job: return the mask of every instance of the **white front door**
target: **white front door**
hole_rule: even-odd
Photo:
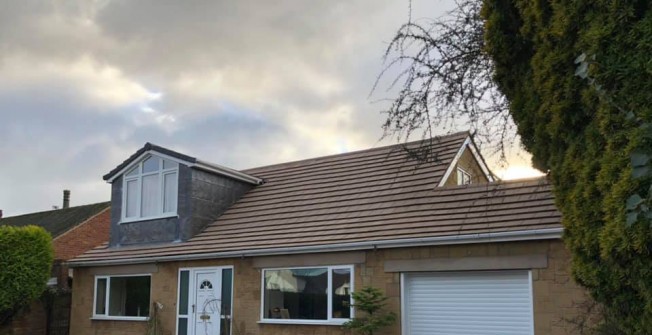
[[[191,281],[194,285],[190,298],[193,312],[191,316],[193,332],[190,334],[199,335],[220,335],[220,318],[221,296],[221,271],[214,269],[193,270],[193,281]]]

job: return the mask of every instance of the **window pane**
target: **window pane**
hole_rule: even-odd
[[[327,308],[328,268],[312,268],[310,269],[297,269],[269,270],[265,271],[264,313],[266,318],[277,319],[292,319],[327,320]]]
[[[128,176],[134,176],[138,174],[138,172],[139,166],[137,166],[133,168],[125,175]]]
[[[153,216],[160,214],[159,204],[160,206],[159,175],[157,174],[142,177],[142,187],[141,210],[141,217]]]
[[[130,180],[132,181],[127,181],[126,186],[127,189],[125,193],[126,197],[125,205],[126,203],[125,217],[129,218],[137,216],[137,191],[138,193],[137,186],[137,180]]]
[[[151,278],[148,276],[140,276],[138,277],[112,277],[110,282],[109,299],[109,315],[114,316],[149,317],[150,293],[150,284]]]
[[[232,300],[231,302],[232,294],[232,286],[233,278],[232,269],[223,269],[222,272],[222,292],[221,290],[222,304],[221,313],[223,317],[222,322],[220,329],[220,335],[227,335],[231,334],[231,320]]]
[[[143,173],[152,172],[159,170],[159,163],[160,159],[157,157],[150,156],[150,157],[146,159],[143,163]]]
[[[180,276],[180,281],[179,285],[180,289],[179,298],[179,315],[188,315],[188,308],[189,286],[189,271],[181,271]]]
[[[332,316],[334,318],[350,318],[351,286],[351,269],[334,269],[332,276],[332,309],[333,307]]]
[[[175,162],[174,162],[167,160],[163,159],[163,169],[169,169],[176,168],[178,164]]]
[[[178,320],[179,324],[178,335],[187,335],[188,333],[188,319],[186,318],[179,318]]]
[[[102,278],[97,280],[96,295],[96,299],[95,314],[100,315],[105,315],[106,313],[105,309],[106,309],[106,278]]]
[[[177,172],[173,173],[169,173],[164,175],[164,213],[172,212],[176,212],[177,198]]]

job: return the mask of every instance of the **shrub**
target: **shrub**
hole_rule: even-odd
[[[366,314],[361,317],[357,317],[347,322],[343,326],[346,328],[351,329],[363,335],[373,335],[375,331],[394,323],[396,316],[394,313],[383,311],[387,299],[379,289],[371,287],[365,287],[359,291],[352,293],[354,302],[353,306],[358,312],[362,311]]]
[[[44,229],[36,226],[17,227],[7,226],[0,226],[0,324],[7,322],[15,312],[41,296],[45,289],[47,281],[50,276],[51,267],[53,259],[53,251],[51,237]]]

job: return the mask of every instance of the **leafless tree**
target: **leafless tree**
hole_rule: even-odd
[[[480,13],[482,0],[461,0],[456,2],[456,8],[441,18],[415,23],[411,18],[399,28],[385,51],[385,67],[376,80],[372,93],[377,92],[382,80],[392,77],[387,86],[387,92],[398,90],[387,109],[383,137],[393,137],[399,142],[406,142],[411,135],[420,135],[422,140],[441,133],[463,128],[474,132],[477,144],[489,150],[489,154],[498,154],[504,162],[507,149],[515,139],[515,128],[508,111],[508,102],[498,89],[492,77],[494,68],[492,60],[484,49],[484,27]],[[416,156],[427,157],[427,152],[415,152]]]

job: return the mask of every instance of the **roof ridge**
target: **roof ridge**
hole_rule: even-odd
[[[66,208],[60,208],[40,211],[11,216],[4,217],[0,219],[0,223],[2,223],[2,219],[16,218],[20,217],[46,213],[59,211],[66,210],[78,209],[84,207],[97,206],[101,204],[106,204],[108,208],[109,207],[111,202],[109,201],[105,201],[101,202],[93,203],[88,204],[73,206]]]
[[[288,165],[307,162],[318,159],[323,159],[347,156],[352,155],[370,152],[386,150],[394,147],[398,148],[402,146],[407,146],[436,139],[440,140],[443,139],[451,139],[465,135],[470,136],[469,131],[462,131],[444,135],[434,136],[430,138],[402,143],[391,144],[378,147],[356,150],[343,153],[318,156],[308,158],[285,162],[259,166],[238,170],[241,172],[248,173],[252,173],[252,171],[275,167],[276,168]]]

